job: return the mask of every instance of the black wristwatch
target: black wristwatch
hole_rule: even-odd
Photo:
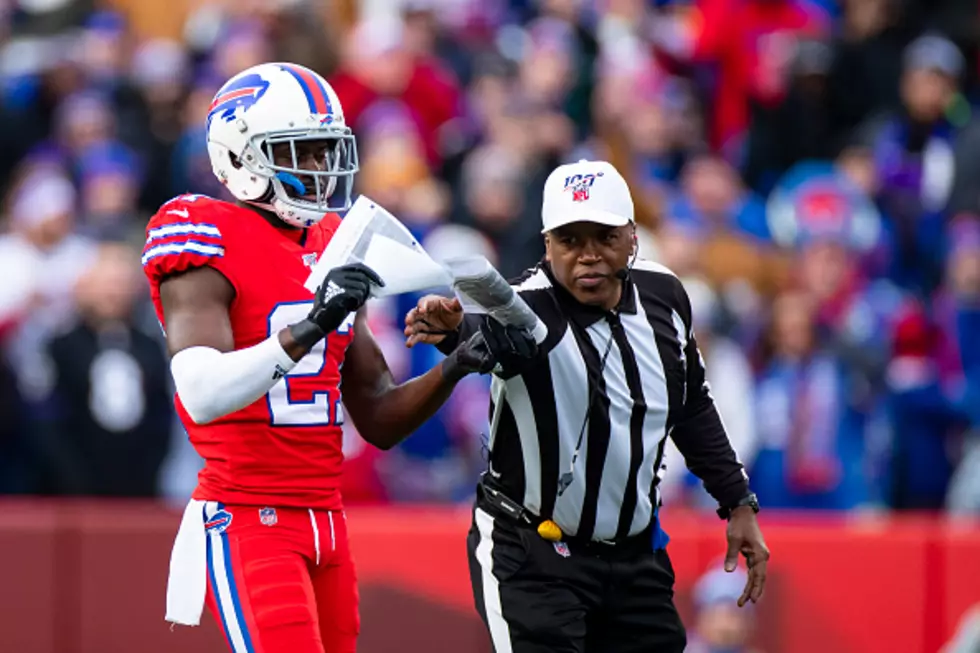
[[[750,506],[755,514],[760,511],[760,507],[756,493],[749,493],[744,497],[733,505],[720,507],[716,512],[721,519],[726,520],[730,519],[732,511],[737,507],[746,506]]]

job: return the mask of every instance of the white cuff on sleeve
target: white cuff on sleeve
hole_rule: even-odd
[[[293,368],[296,364],[283,349],[278,339],[278,334],[273,334],[270,338],[249,348],[223,353],[213,348],[201,346],[183,349],[172,357],[171,370],[178,395],[184,408],[196,424],[205,424],[243,408],[261,398]]]

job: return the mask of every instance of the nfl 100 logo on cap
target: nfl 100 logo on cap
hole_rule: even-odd
[[[615,227],[624,226],[634,221],[634,208],[630,190],[624,178],[610,163],[603,161],[584,160],[559,166],[550,173],[544,185],[541,214],[542,220],[542,234],[571,223],[585,221]]]
[[[260,523],[267,526],[272,526],[276,524],[278,520],[276,511],[274,508],[266,507],[259,510]]]
[[[597,178],[601,177],[605,174],[602,171],[595,173],[571,175],[565,178],[564,187],[565,192],[571,191],[572,197],[572,201],[577,202],[587,201],[590,196],[590,190]]]

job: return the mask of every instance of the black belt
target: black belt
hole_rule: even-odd
[[[478,483],[477,492],[478,503],[496,516],[504,518],[520,527],[529,528],[541,534],[540,528],[543,523],[548,521],[526,509],[523,505],[510,498],[482,477]],[[571,548],[582,552],[600,554],[604,553],[647,552],[652,551],[652,528],[649,526],[640,533],[615,540],[591,540],[563,534],[558,538],[542,537],[546,539],[564,542]]]
[[[516,523],[536,530],[544,520],[526,509],[523,505],[507,497],[504,493],[488,484],[482,477],[477,486],[477,499],[490,508],[495,515],[504,517]]]

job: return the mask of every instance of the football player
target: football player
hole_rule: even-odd
[[[353,180],[358,168],[356,143],[334,91],[322,77],[298,64],[270,63],[251,68],[230,79],[215,95],[207,120],[207,145],[214,173],[238,201],[230,203],[198,195],[183,195],[164,204],[148,224],[142,262],[171,355],[178,414],[204,464],[172,552],[167,619],[176,623],[198,624],[205,599],[235,653],[353,653],[359,628],[358,597],[340,491],[343,422],[347,413],[365,440],[382,449],[391,448],[431,416],[450,395],[456,382],[468,373],[487,373],[499,358],[533,349],[533,340],[496,325],[466,343],[425,375],[397,385],[366,323],[363,308],[373,286],[385,282],[363,264],[330,270],[315,294],[303,287],[311,267],[341,222],[334,212],[350,208]]]

